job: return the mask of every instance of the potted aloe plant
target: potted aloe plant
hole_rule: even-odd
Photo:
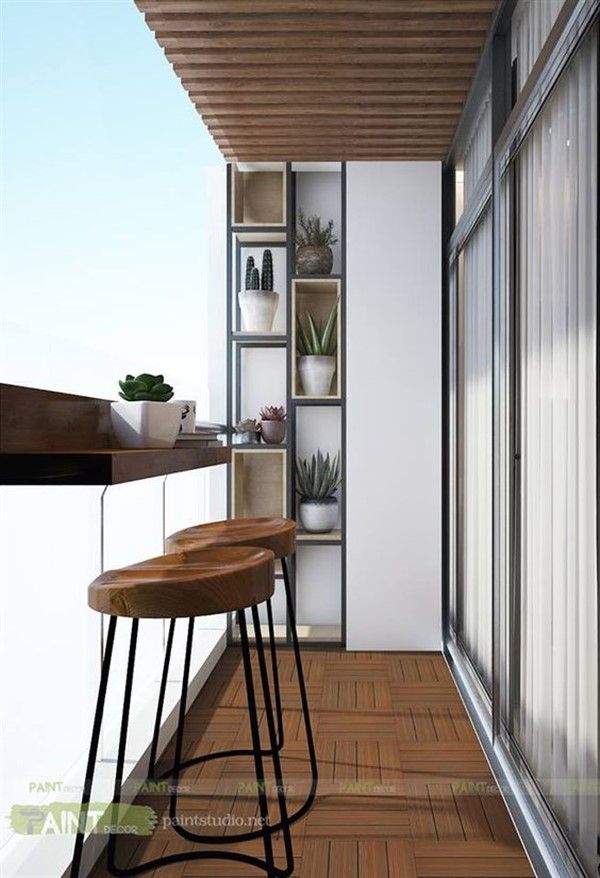
[[[260,411],[260,419],[259,423],[260,431],[263,439],[266,444],[278,444],[284,441],[286,430],[286,414],[285,409],[281,406],[265,406]]]
[[[279,294],[273,291],[273,270],[272,253],[271,249],[265,249],[262,258],[262,272],[255,266],[254,257],[249,256],[246,262],[245,281],[245,288],[238,293],[238,299],[242,316],[243,330],[250,332],[259,332],[266,333],[271,332],[279,300]]]
[[[111,402],[111,422],[114,435],[120,446],[126,448],[172,448],[175,443],[186,407],[182,402],[171,402],[173,395],[173,387],[165,382],[163,375],[153,375],[146,372],[134,377],[131,373],[119,382],[121,401]]]
[[[300,209],[298,219],[298,227],[296,233],[296,270],[298,274],[309,275],[320,274],[325,275],[330,274],[333,264],[333,253],[331,247],[338,241],[333,232],[334,225],[333,220],[329,220],[326,227],[322,227],[320,216],[311,216],[307,218]]]
[[[325,458],[319,449],[316,455],[312,455],[310,462],[305,459],[298,458],[296,466],[296,490],[300,498],[299,509],[299,515],[302,526],[307,532],[316,533],[327,533],[333,529],[338,519],[339,506],[336,494],[337,489],[341,483],[340,472],[339,452],[331,460],[329,452]]]
[[[305,312],[304,317],[298,316],[296,339],[298,358],[298,369],[304,394],[308,396],[320,397],[329,395],[336,366],[336,359],[335,354],[337,346],[336,323],[337,325],[337,301],[325,321],[316,321],[310,311]]]

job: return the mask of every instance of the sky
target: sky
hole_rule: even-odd
[[[4,350],[1,376],[5,380],[77,390],[93,394],[115,383],[121,363],[133,371],[166,371],[170,362],[176,371],[204,369],[205,299],[211,259],[207,247],[205,169],[223,164],[222,157],[132,0],[0,0],[1,58],[1,271]],[[183,326],[197,348],[197,357],[177,358]],[[63,384],[78,361],[86,376]]]

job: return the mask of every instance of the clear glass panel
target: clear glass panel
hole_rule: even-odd
[[[597,566],[596,473],[597,289],[596,268],[597,216],[597,31],[584,45],[568,68],[521,150],[517,167],[519,226],[517,245],[520,384],[519,426],[520,478],[516,485],[520,497],[519,558],[515,587],[520,623],[512,657],[515,686],[513,732],[531,768],[591,874],[597,868],[598,799],[598,719]]]
[[[538,57],[565,0],[520,0],[516,7],[511,20],[511,43],[513,64],[516,64],[516,82],[517,92],[521,91]]]
[[[460,264],[458,309],[459,427],[459,533],[458,628],[460,636],[473,664],[487,688],[491,689],[492,649],[492,388],[493,377],[492,312],[492,216],[489,207],[465,245]]]

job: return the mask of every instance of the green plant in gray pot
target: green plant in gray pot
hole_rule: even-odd
[[[332,460],[329,453],[325,457],[319,449],[310,461],[298,457],[296,465],[296,490],[299,496],[299,516],[303,529],[311,533],[326,533],[332,531],[338,521],[339,505],[336,493],[341,483],[339,451]]]
[[[120,446],[126,448],[173,448],[180,428],[182,418],[189,408],[186,404],[172,400],[174,387],[164,382],[164,376],[142,373],[136,376],[129,374],[119,383],[121,401],[111,403],[111,423],[114,436]]]
[[[331,273],[333,262],[333,253],[331,247],[338,242],[333,231],[334,225],[333,220],[329,220],[326,226],[322,226],[320,217],[316,216],[305,217],[301,209],[298,216],[298,225],[296,233],[296,270],[298,274],[307,275],[321,274],[326,275]]]
[[[238,293],[238,299],[242,316],[243,331],[250,332],[268,333],[272,331],[273,324],[279,301],[279,294],[273,290],[273,266],[272,253],[271,249],[264,249],[262,256],[262,266],[261,271],[256,267],[253,255],[247,258],[245,272],[245,288]]]
[[[325,397],[330,395],[331,386],[336,367],[337,331],[338,304],[337,300],[324,322],[315,319],[310,311],[306,311],[303,316],[298,316],[297,323],[296,341],[298,358],[298,368],[303,392],[306,396],[315,397]]]
[[[232,439],[232,444],[236,445],[257,444],[260,436],[258,423],[255,419],[248,418],[238,421],[234,428],[234,433]]]

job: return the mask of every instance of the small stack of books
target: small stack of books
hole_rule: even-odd
[[[206,422],[197,422],[195,426],[194,432],[190,432],[180,433],[175,443],[175,447],[209,447],[220,446],[224,444],[223,440],[226,435],[226,428],[224,425]]]

